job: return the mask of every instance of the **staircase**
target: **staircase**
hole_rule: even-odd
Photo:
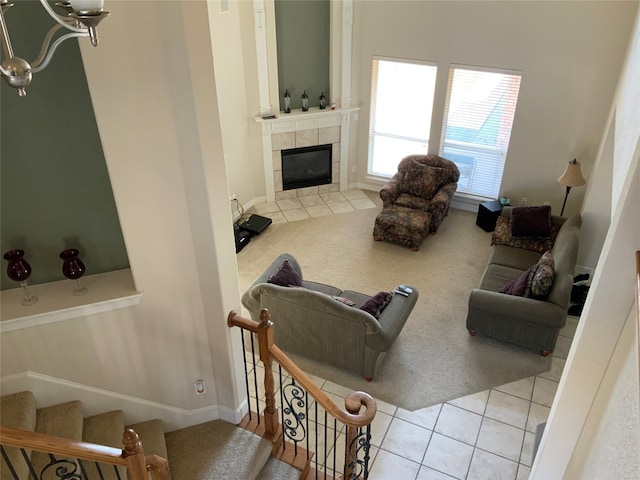
[[[241,480],[254,479],[264,480],[271,479],[293,480],[301,478],[301,471],[271,456],[273,446],[271,442],[249,431],[221,420],[217,420],[171,432],[165,433],[161,420],[151,420],[128,426],[138,434],[146,456],[155,455],[169,461],[171,479],[178,480],[233,479]],[[111,411],[84,418],[82,402],[74,401],[37,409],[33,393],[27,391],[0,397],[0,424],[4,427],[11,427],[30,432],[37,432],[82,442],[121,449],[126,426],[123,411]],[[30,460],[38,479],[68,478],[73,479],[127,479],[125,466],[113,466],[95,462],[82,462],[82,468],[74,461],[59,462],[54,465],[49,454],[31,451]],[[18,449],[6,447],[1,461],[0,478],[4,479],[29,480],[29,466]],[[64,475],[52,472],[60,467],[66,468]],[[78,470],[78,476],[73,476],[73,470]],[[9,468],[8,459],[14,471]]]

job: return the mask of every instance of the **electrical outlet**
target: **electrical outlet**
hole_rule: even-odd
[[[205,393],[206,393],[206,387],[203,379],[199,379],[195,381],[194,386],[195,392],[197,395],[201,395]]]
[[[528,198],[526,197],[521,197],[521,203],[520,201],[521,206],[526,206],[528,201]]]
[[[229,198],[229,200],[230,202],[237,201],[237,196],[236,194],[232,194]]]
[[[356,173],[357,171],[357,166],[353,165],[355,166],[352,166],[352,173]]]

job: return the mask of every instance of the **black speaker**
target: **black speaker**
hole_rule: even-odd
[[[240,229],[239,225],[234,224],[234,233],[235,239],[236,253],[238,253],[250,242],[251,238],[251,234],[248,232]]]

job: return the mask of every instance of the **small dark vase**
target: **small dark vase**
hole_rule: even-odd
[[[10,279],[20,283],[20,285],[23,289],[23,294],[22,305],[32,305],[38,301],[37,297],[30,294],[28,287],[27,281],[31,274],[31,267],[27,261],[23,258],[25,253],[23,249],[14,249],[6,252],[3,256],[4,259],[8,261],[7,271],[7,275]]]
[[[87,288],[80,285],[79,279],[83,276],[86,270],[84,263],[78,258],[79,252],[77,249],[64,249],[59,256],[63,260],[62,273],[67,278],[76,281],[76,288],[73,292],[74,295],[83,295],[87,292]]]

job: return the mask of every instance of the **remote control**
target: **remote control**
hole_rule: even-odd
[[[409,294],[413,292],[413,290],[409,287],[405,285],[399,285],[397,288],[397,289],[406,293]]]
[[[406,297],[410,296],[408,295],[410,294],[406,292],[398,289],[396,289],[392,292]]]

